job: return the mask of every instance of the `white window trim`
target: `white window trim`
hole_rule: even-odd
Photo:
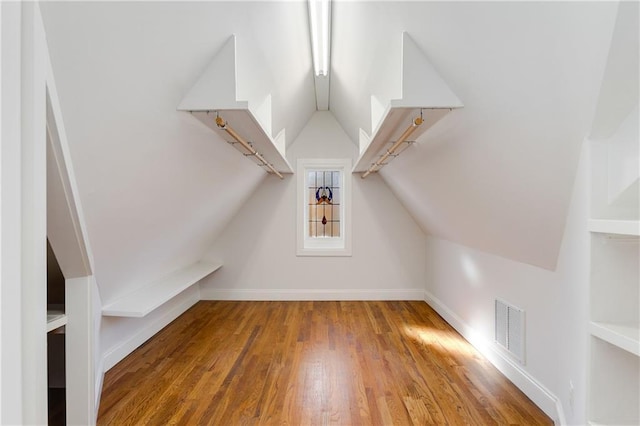
[[[351,256],[351,159],[298,159],[297,166],[297,256]],[[336,170],[341,171],[342,180],[341,185],[341,238],[314,238],[308,237],[308,218],[306,177],[309,170]]]

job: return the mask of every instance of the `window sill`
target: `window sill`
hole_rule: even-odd
[[[296,255],[300,257],[352,257],[351,249],[341,248],[332,249],[324,248],[301,248],[297,250]]]

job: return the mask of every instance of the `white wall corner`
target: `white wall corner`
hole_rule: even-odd
[[[401,103],[407,106],[420,107],[447,108],[459,108],[464,106],[460,100],[450,88],[407,32],[402,32],[402,59],[401,63],[402,69],[401,78],[402,96]]]
[[[97,422],[98,413],[104,376],[104,363],[101,354],[101,344],[100,333],[102,322],[102,317],[101,313],[102,309],[102,302],[95,277],[91,276],[90,282],[92,287],[93,323],[93,327],[94,337],[93,342],[94,374],[94,412],[93,421]]]
[[[611,204],[628,191],[625,191],[640,179],[640,148],[638,143],[639,117],[638,105],[636,104],[621,124],[614,135],[608,140],[608,151],[607,155],[608,167],[608,202]],[[628,195],[636,195],[631,202],[638,204],[638,196],[637,192]]]
[[[551,416],[554,420],[555,425],[562,426],[563,426],[567,425],[566,418],[564,413],[564,409],[560,398],[556,398],[556,417]]]
[[[233,34],[227,40],[221,48],[216,54],[211,62],[200,77],[187,93],[177,107],[178,110],[189,111],[203,111],[217,109],[229,109],[248,108],[247,102],[238,102],[237,97],[237,72],[236,49],[236,38]]]
[[[371,95],[370,99],[371,107],[371,131],[374,132],[378,127],[384,116],[386,116],[387,108],[375,95]],[[362,145],[361,147],[361,153],[363,150]]]
[[[94,424],[97,423],[97,420],[99,412],[100,403],[105,371],[104,368],[104,358],[100,358],[99,362],[97,366],[95,378],[94,403],[94,412],[93,414]]]
[[[314,76],[314,83],[316,98],[316,107],[318,111],[325,111],[329,110],[330,96],[330,76]]]
[[[95,424],[95,365],[94,342],[95,337],[93,293],[95,289],[92,283],[92,277],[81,277],[66,280],[65,286],[67,323],[66,328],[66,350],[65,348],[67,406],[66,411],[66,417],[69,424]]]
[[[272,97],[270,93],[260,102],[255,104],[249,101],[249,109],[252,113],[266,134],[272,137]]]
[[[207,286],[201,288],[201,300],[224,300],[247,301],[368,301],[391,300],[424,300],[424,290],[420,289],[350,289],[346,290],[340,289],[267,289],[261,288],[223,289]]]
[[[487,340],[466,323],[452,310],[427,290],[424,291],[424,301],[428,304],[448,323],[455,329],[473,346],[484,356],[503,374],[523,392],[557,424],[565,425],[564,413],[560,400],[520,366],[515,362],[505,356],[496,346],[493,342]]]
[[[104,372],[106,372],[149,339],[182,314],[200,300],[200,290],[187,293],[184,299],[155,319],[141,326],[135,334],[128,338],[107,349],[103,352],[102,363],[104,367]],[[132,320],[128,318],[125,320]]]
[[[278,134],[274,137],[273,142],[276,148],[280,154],[284,157],[286,157],[286,129],[283,128]]]
[[[367,134],[361,127],[359,130],[359,153],[362,154],[367,148],[371,142],[371,138],[369,134]]]

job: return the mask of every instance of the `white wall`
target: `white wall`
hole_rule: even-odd
[[[38,4],[32,2],[2,3],[2,156],[1,226],[2,234],[2,351],[1,424],[47,424],[47,342],[46,329],[47,295],[46,278],[47,198],[47,105],[54,111],[60,151],[66,153],[66,139],[50,65],[45,35]],[[80,338],[66,355],[83,360],[83,367],[74,362],[75,377],[67,381],[67,387],[77,391],[79,374],[84,375],[80,399],[93,391],[93,353],[86,341],[90,342],[93,316],[89,304],[70,300],[67,306],[69,313],[68,340]],[[68,411],[68,421],[81,424],[93,424],[92,403],[67,395],[73,410]],[[51,200],[76,212],[82,212],[81,207],[73,205],[73,198]],[[80,230],[75,235],[76,243],[89,247]],[[68,177],[71,181],[66,190],[75,191],[72,172]],[[84,252],[84,258],[76,263],[90,262],[91,256]],[[96,289],[87,285],[81,289],[87,292]],[[66,174],[69,170],[61,168],[57,172]],[[77,306],[85,313],[78,317]],[[79,335],[84,330],[89,330],[87,335]],[[83,409],[86,414],[76,417]],[[90,281],[91,277],[84,277],[83,281]],[[87,265],[88,274],[92,265]],[[78,229],[84,228],[76,222]]]
[[[21,214],[20,197],[21,187],[20,170],[21,166],[20,155],[20,75],[21,39],[20,34],[21,4],[17,2],[1,2],[0,7],[1,15],[0,82],[1,106],[0,119],[1,133],[0,154],[0,232],[1,239],[0,254],[0,325],[1,350],[0,379],[1,377],[0,400],[1,413],[0,424],[20,424],[22,416],[22,373],[21,369],[22,339],[21,329],[15,326],[17,318],[21,316],[20,290],[21,284],[20,248],[21,244]]]
[[[201,284],[201,296],[205,299],[348,299],[386,298],[421,299],[425,277],[425,235],[380,178],[374,175],[364,181],[353,174],[352,187],[352,257],[296,257],[296,178],[288,175],[282,181],[274,177],[267,178],[235,216],[210,251],[209,257],[223,260],[224,266]],[[292,165],[300,158],[353,158],[357,148],[343,131],[330,112],[316,112],[288,151],[287,156]]]
[[[21,300],[13,302],[22,304],[21,317],[13,319],[22,326],[22,364],[13,368],[22,368],[22,423],[27,424],[46,424],[47,412],[46,309],[46,109],[45,75],[46,43],[37,3],[22,3],[21,37],[21,132],[21,231],[22,235],[21,254]]]
[[[103,317],[100,326],[100,348],[102,352],[100,363],[103,370],[107,371],[143,343],[188,309],[200,299],[198,287],[192,286],[143,318]]]
[[[42,2],[42,10],[62,107],[69,124],[68,135],[95,260],[95,273],[103,303],[107,304],[200,259],[232,216],[264,178],[264,171],[246,159],[214,132],[187,113],[175,109],[225,41],[234,33],[237,37],[238,95],[257,104],[272,91],[274,132],[286,127],[289,136],[299,130],[314,110],[313,82],[306,21],[306,5],[302,3],[168,2],[146,3],[126,2]]]
[[[451,324],[455,326],[551,417],[561,421],[564,415],[568,424],[584,424],[586,412],[586,385],[589,243],[587,228],[588,208],[587,176],[589,164],[588,143],[584,143],[556,271],[551,271],[482,252],[432,237],[428,238],[428,254],[429,276],[427,284],[427,299]],[[520,366],[501,352],[494,343],[494,298],[501,298],[526,311],[526,366]],[[569,395],[569,380],[574,384],[573,409]],[[556,407],[556,396],[562,405]]]
[[[452,112],[420,136],[412,148],[381,170],[381,176],[425,231],[440,238],[517,261],[555,270],[581,144],[590,126],[615,21],[616,2],[446,2],[417,1],[404,3],[363,1],[336,3],[333,29],[336,41],[332,47],[331,109],[350,136],[356,139],[358,128],[369,129],[369,95],[392,92],[384,83],[394,78],[393,69],[377,66],[379,56],[394,63],[401,30],[407,32],[465,106]]]

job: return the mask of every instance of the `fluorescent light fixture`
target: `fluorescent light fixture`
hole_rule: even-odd
[[[309,8],[312,54],[313,56],[314,70],[316,76],[328,76],[329,70],[330,31],[330,18],[331,14],[330,7],[330,0],[309,0]]]

